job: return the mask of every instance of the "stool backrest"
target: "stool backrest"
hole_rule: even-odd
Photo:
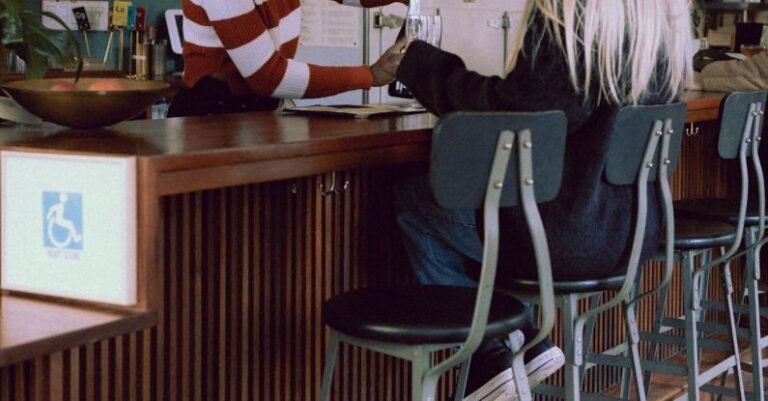
[[[673,131],[671,136],[670,149],[668,157],[670,161],[667,165],[668,176],[674,172],[679,156],[679,151],[685,119],[686,106],[683,102],[669,105],[637,106],[627,106],[622,108],[617,115],[613,127],[609,144],[605,174],[607,181],[615,185],[629,185],[637,182],[641,169],[647,161],[643,151],[651,140],[651,135],[654,131],[655,125],[659,125],[658,129],[663,129],[665,124],[669,119],[669,126]],[[655,181],[659,173],[659,163],[654,163],[649,173],[649,181]],[[653,157],[658,160],[658,149]]]
[[[499,244],[499,207],[521,206],[526,220],[533,246],[538,271],[541,318],[539,334],[528,342],[520,352],[524,352],[547,336],[555,322],[555,303],[548,246],[537,204],[554,198],[559,193],[563,172],[566,131],[566,117],[559,111],[534,113],[499,112],[495,113],[455,113],[442,118],[433,131],[430,180],[434,196],[441,206],[452,209],[483,209],[484,251],[472,324],[469,334],[461,349],[432,369],[437,372],[441,372],[466,359],[477,348],[484,336],[495,281]]]
[[[673,269],[674,221],[672,199],[668,178],[674,170],[678,159],[686,113],[686,103],[645,106],[626,106],[619,111],[615,119],[610,135],[605,173],[605,177],[608,182],[615,185],[635,185],[637,193],[631,251],[627,263],[625,280],[621,289],[610,302],[606,302],[594,311],[595,315],[629,297],[635,284],[639,268],[646,228],[648,195],[648,184],[655,181],[659,191],[665,228],[665,264],[663,284],[671,279]],[[648,294],[644,294],[634,298],[636,300]]]
[[[738,156],[742,143],[753,134],[755,129],[760,133],[762,116],[757,112],[762,112],[766,102],[766,91],[756,92],[736,92],[728,94],[721,103],[720,112],[720,127],[718,141],[718,153],[722,159],[732,159]],[[747,157],[752,153],[747,152]]]
[[[737,236],[732,246],[726,251],[725,258],[736,254],[741,243],[745,224],[749,194],[749,168],[747,159],[751,157],[751,168],[754,174],[758,199],[759,224],[758,237],[754,243],[762,242],[765,225],[765,193],[763,173],[758,151],[762,133],[762,118],[766,105],[767,91],[755,91],[753,92],[738,92],[728,93],[721,103],[720,114],[720,128],[718,140],[718,153],[722,159],[733,159],[738,157],[740,166],[741,187],[739,211],[739,218],[737,224]]]
[[[457,113],[446,116],[438,123],[433,132],[430,177],[433,192],[438,203],[445,208],[458,209],[477,209],[483,206],[489,175],[501,131],[509,131],[516,134],[528,130],[537,147],[532,148],[532,164],[536,167],[533,173],[536,201],[541,202],[553,199],[559,191],[562,179],[563,161],[565,146],[566,118],[560,110],[536,113]],[[501,196],[500,206],[509,207],[519,205],[519,190],[518,171],[520,166],[517,152],[511,152]],[[518,134],[514,142],[521,144]]]

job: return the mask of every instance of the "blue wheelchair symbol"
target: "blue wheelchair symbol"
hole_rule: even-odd
[[[43,230],[44,246],[50,248],[82,250],[82,194],[53,191],[43,191]]]

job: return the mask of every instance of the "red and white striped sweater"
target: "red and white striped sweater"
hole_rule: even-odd
[[[287,98],[306,98],[327,96],[351,90],[371,88],[372,76],[369,66],[323,66],[293,61],[298,45],[301,20],[300,0],[183,0],[184,59],[185,63],[184,82],[191,88],[199,79],[214,73],[223,75],[234,94],[255,93],[264,97]],[[368,7],[386,5],[397,0],[335,0],[347,4]]]

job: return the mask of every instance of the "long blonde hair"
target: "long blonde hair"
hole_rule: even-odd
[[[554,37],[568,64],[570,79],[575,89],[586,93],[595,79],[599,81],[600,95],[618,104],[637,104],[647,93],[660,65],[663,69],[670,99],[680,95],[691,72],[692,56],[689,45],[692,35],[688,0],[529,0],[526,9],[523,21],[532,22],[531,14],[534,8],[548,20],[546,32]],[[509,70],[514,67],[527,30],[527,24],[522,23],[516,48],[507,66]]]

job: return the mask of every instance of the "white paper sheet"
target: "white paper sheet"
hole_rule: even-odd
[[[360,46],[362,19],[361,9],[357,7],[341,5],[328,0],[302,0],[302,16],[300,42],[301,46],[314,46],[335,47],[354,48]]]
[[[42,10],[54,13],[62,19],[71,30],[79,30],[73,14],[72,9],[79,7],[85,7],[88,18],[92,31],[106,31],[108,28],[108,13],[109,1],[103,1],[86,0],[82,1],[65,1],[43,0],[42,5]],[[60,24],[53,20],[47,17],[43,17],[42,21],[44,26],[50,29],[63,30]]]

